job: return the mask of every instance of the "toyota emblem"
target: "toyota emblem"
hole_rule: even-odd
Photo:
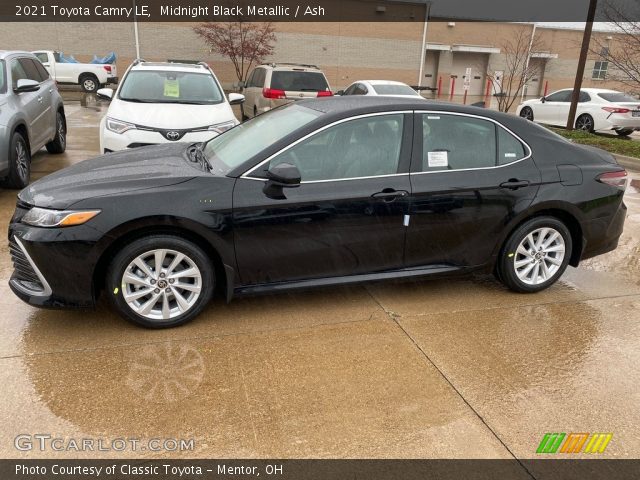
[[[174,141],[179,139],[180,137],[180,133],[177,131],[168,131],[166,134],[167,139]]]

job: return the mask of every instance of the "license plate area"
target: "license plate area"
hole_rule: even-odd
[[[632,112],[632,116],[635,117],[640,117],[640,110],[633,110]]]

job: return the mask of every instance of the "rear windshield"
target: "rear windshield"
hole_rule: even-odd
[[[321,112],[293,104],[290,104],[255,117],[251,120],[243,123],[210,140],[204,147],[204,152],[211,164],[215,173],[225,175],[269,146],[312,121],[322,114]]]
[[[617,103],[624,102],[638,102],[638,99],[624,93],[618,92],[613,92],[611,93],[599,93],[598,96],[603,99],[609,102]]]
[[[373,88],[377,94],[382,95],[417,95],[416,91],[410,87],[406,85],[382,84],[380,85],[373,85]]]
[[[145,103],[209,104],[221,103],[224,99],[223,94],[214,78],[209,74],[186,72],[151,70],[129,71],[126,76],[121,87],[119,94],[120,99],[126,101]]]
[[[6,91],[6,82],[5,65],[4,60],[0,60],[0,94],[5,93]]]
[[[323,74],[318,72],[281,71],[273,71],[271,79],[271,88],[274,89],[288,91],[325,91],[330,89]]]

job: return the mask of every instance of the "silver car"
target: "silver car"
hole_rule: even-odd
[[[3,185],[12,188],[23,188],[29,183],[31,164],[31,155],[45,146],[50,153],[63,153],[66,147],[66,122],[63,101],[54,82],[38,59],[29,52],[0,51],[0,177],[3,181]]]

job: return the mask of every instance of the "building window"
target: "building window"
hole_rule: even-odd
[[[596,61],[592,74],[592,79],[602,79],[602,80],[606,79],[608,70],[609,62],[605,61]]]

